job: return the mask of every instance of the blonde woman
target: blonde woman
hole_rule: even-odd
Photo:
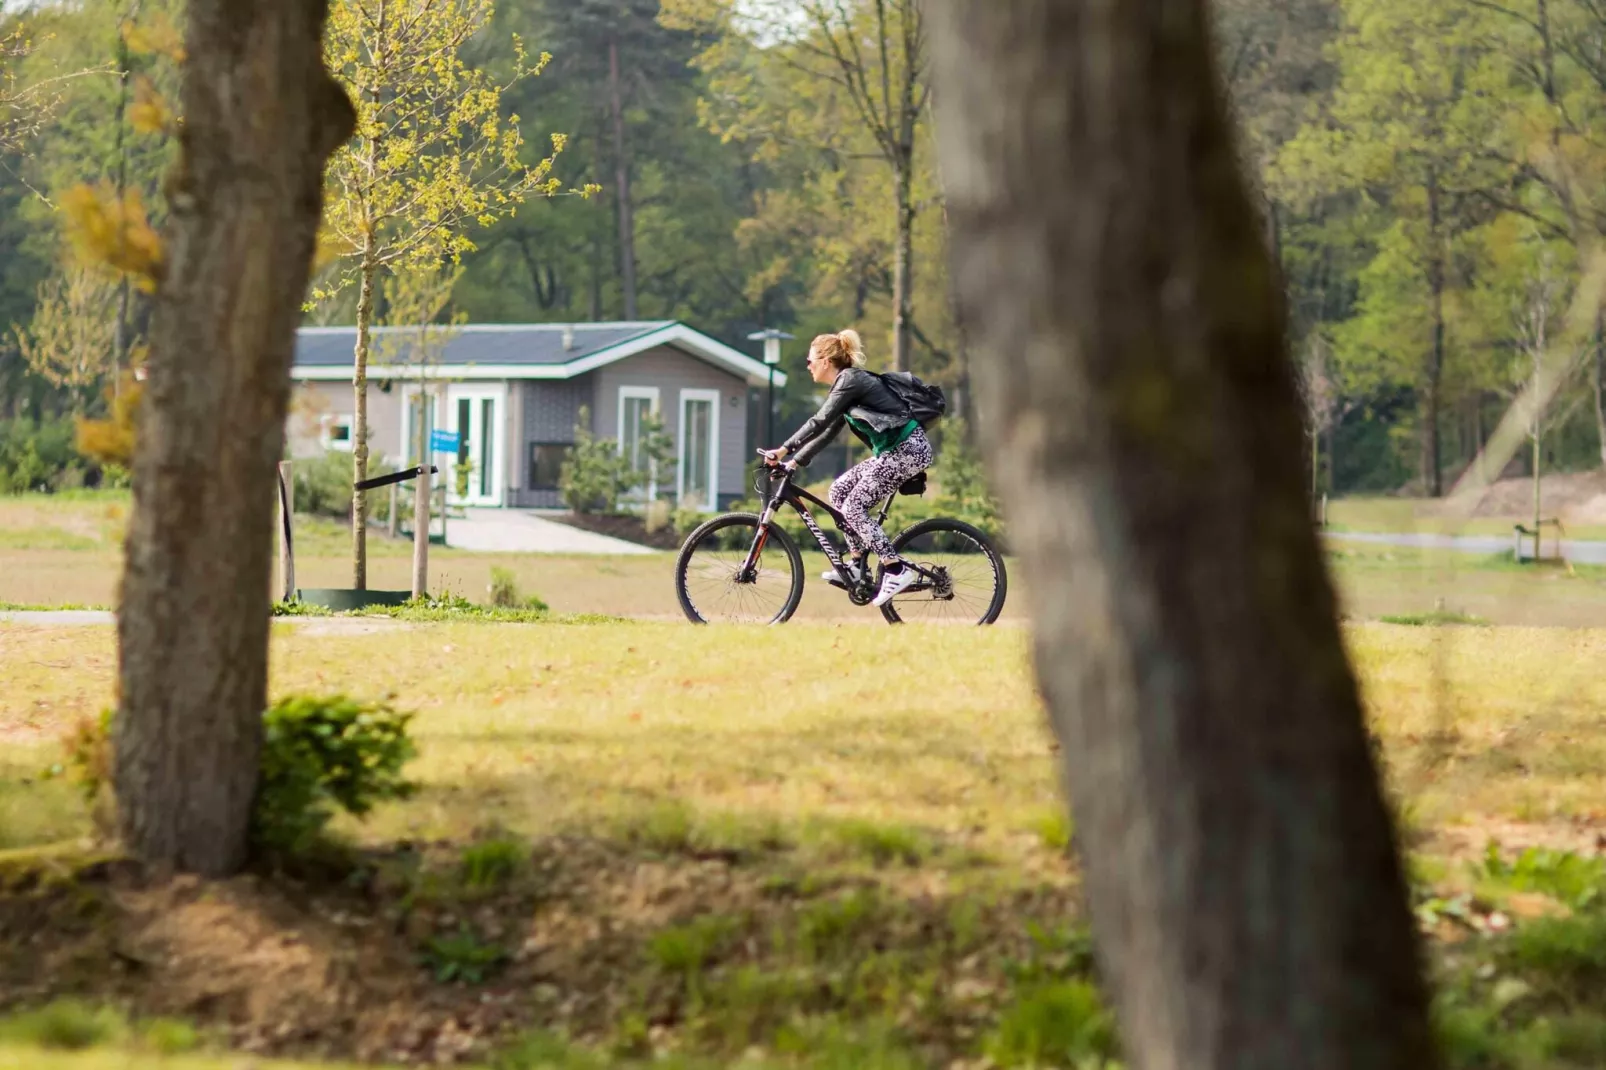
[[[778,448],[762,451],[768,464],[805,465],[846,426],[869,447],[873,456],[846,471],[830,486],[829,501],[843,515],[850,553],[845,564],[856,584],[862,576],[864,552],[874,552],[883,566],[883,578],[873,605],[882,606],[917,580],[915,571],[904,567],[885,532],[871,516],[870,509],[933,463],[933,448],[906,403],[875,374],[866,370],[861,336],[851,329],[815,337],[810,345],[807,367],[814,381],[832,388],[820,410]],[[824,575],[829,582],[842,585],[834,569]]]

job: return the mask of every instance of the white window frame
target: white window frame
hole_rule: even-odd
[[[354,452],[354,416],[350,414],[322,414],[319,419],[319,440],[321,448],[326,451]],[[344,441],[334,438],[332,431],[338,427],[345,427],[347,435]]]
[[[625,448],[624,436],[626,400],[649,400],[651,413],[661,419],[661,393],[659,387],[635,386],[619,386],[616,413],[616,439],[620,455],[624,456]],[[657,499],[658,489],[655,478],[649,481],[646,500],[651,501]]]
[[[710,403],[710,424],[709,461],[710,469],[708,474],[709,500],[702,505],[703,511],[716,511],[719,493],[718,478],[720,463],[719,427],[721,411],[721,392],[715,389],[697,388],[683,388],[679,394],[679,424],[677,428],[676,471],[676,503],[683,503],[685,495],[685,454],[688,402],[703,401]]]

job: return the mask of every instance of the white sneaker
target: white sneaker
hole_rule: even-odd
[[[862,579],[862,565],[849,559],[844,559],[844,568],[850,577],[854,588],[858,586]],[[823,573],[822,578],[831,584],[840,588],[844,586],[840,576],[836,570],[832,569]]]
[[[895,596],[917,582],[919,575],[913,568],[906,565],[898,573],[884,572],[878,595],[872,602],[873,606],[880,607],[892,600]]]

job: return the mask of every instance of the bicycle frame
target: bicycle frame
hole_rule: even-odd
[[[789,506],[796,511],[837,573],[844,587],[856,603],[867,602],[873,591],[868,572],[862,573],[860,583],[857,587],[846,570],[844,560],[815,519],[809,508],[811,503],[829,516],[839,532],[846,532],[846,523],[841,513],[832,505],[793,483],[795,471],[783,469],[780,478],[770,477],[774,489],[766,498],[757,535],[739,574],[744,579],[755,574],[758,561],[768,537],[768,527],[781,505]],[[877,524],[884,524],[896,495],[895,491],[881,503],[877,519]],[[931,582],[937,578],[925,569],[910,562],[904,562]]]

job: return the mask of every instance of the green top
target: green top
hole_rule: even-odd
[[[883,432],[877,432],[867,424],[849,415],[845,417],[848,424],[868,439],[871,446],[873,456],[880,456],[898,447],[911,436],[913,432],[919,428],[919,423],[911,418],[904,426]]]

